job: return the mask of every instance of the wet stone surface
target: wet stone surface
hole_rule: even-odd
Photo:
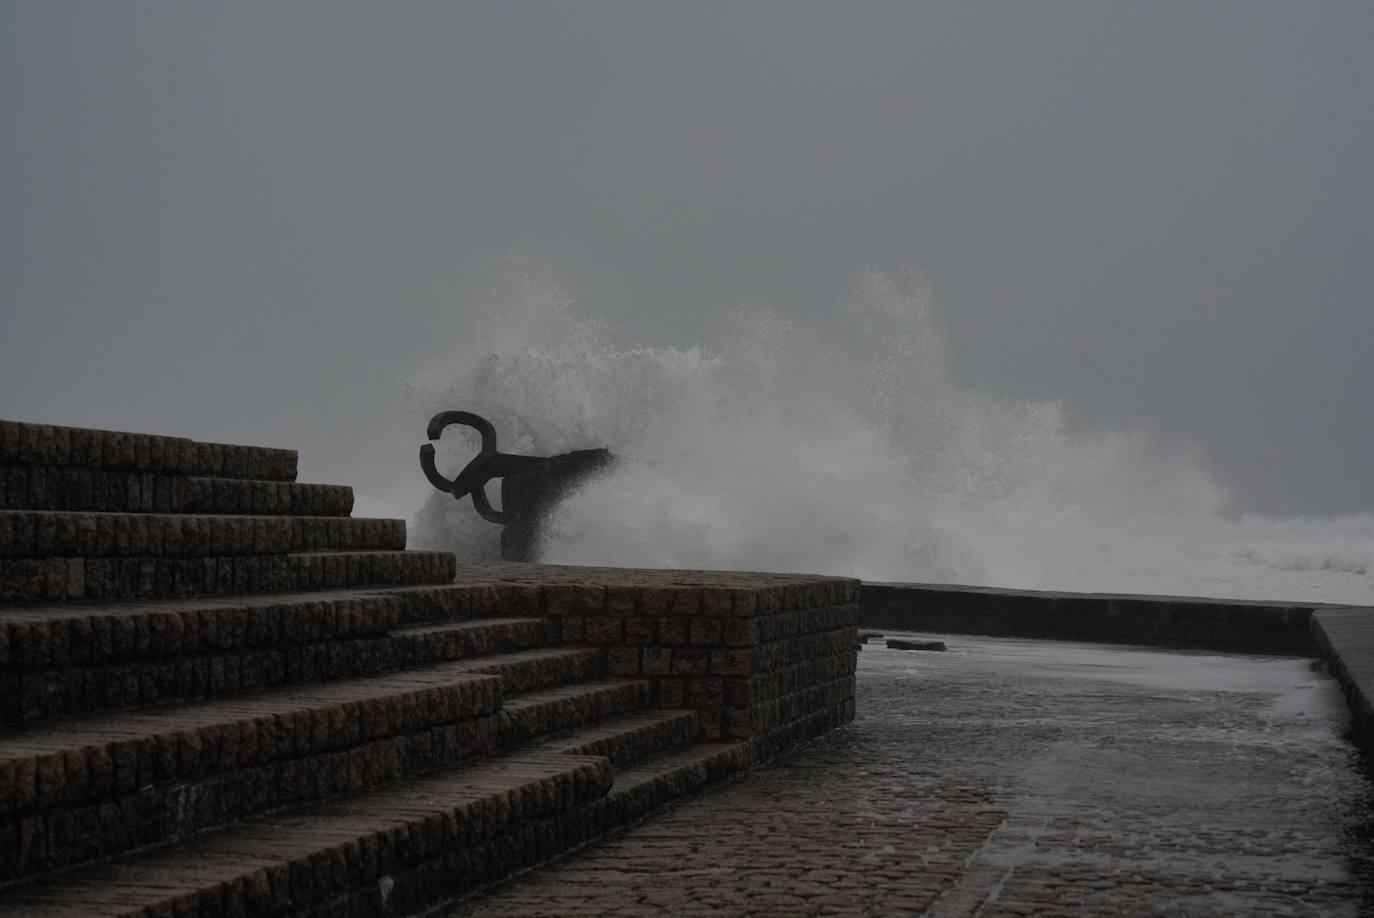
[[[516,879],[450,911],[449,915],[928,915],[932,916],[1243,915],[1352,916],[1374,912],[1371,894],[1370,789],[1352,749],[1343,739],[1345,708],[1334,682],[1304,660],[1181,653],[1092,645],[948,636],[946,654],[913,654],[869,644],[860,655],[858,717],[854,723],[716,792],[684,804],[583,853]]]

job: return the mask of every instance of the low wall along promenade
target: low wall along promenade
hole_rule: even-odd
[[[295,482],[295,452],[117,432],[0,422],[0,915],[308,915],[399,916],[417,914],[590,841],[854,718],[857,580],[799,575],[567,568],[530,564],[458,565],[451,553],[406,551],[403,522],[351,518],[351,488]]]
[[[863,583],[861,623],[868,626],[910,630],[1154,645],[1248,653],[1314,656],[1316,646],[1310,625],[1313,610],[1327,607],[1320,604],[1208,599],[1189,597],[1035,591],[937,584]]]

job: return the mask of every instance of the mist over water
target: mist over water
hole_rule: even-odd
[[[620,459],[615,469],[565,500],[549,526],[541,558],[558,563],[799,571],[849,575],[871,580],[945,582],[1043,589],[1164,593],[1374,603],[1374,517],[1364,513],[1333,519],[1278,520],[1229,514],[1226,488],[1209,473],[1200,451],[1131,429],[1076,429],[1058,402],[1020,399],[956,381],[939,312],[920,275],[860,271],[832,331],[804,327],[761,305],[741,308],[710,349],[627,346],[603,323],[579,313],[559,288],[535,269],[514,263],[472,305],[480,334],[459,341],[449,357],[410,381],[416,414],[461,407],[492,419],[503,451],[542,455],[605,445]],[[469,504],[435,492],[416,515],[412,544],[455,551],[470,560],[498,559],[498,528],[479,519]],[[451,428],[440,445],[440,466],[451,474],[476,451],[464,428]]]

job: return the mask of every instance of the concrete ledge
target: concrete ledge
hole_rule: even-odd
[[[1367,753],[1374,752],[1374,672],[1374,608],[1320,609],[1313,614],[1311,625],[1314,644],[1344,692],[1352,717],[1352,733],[1355,740]]]
[[[1306,656],[1317,654],[1310,622],[1314,609],[1341,608],[1328,604],[1230,600],[1187,597],[1030,591],[938,584],[863,583],[860,603],[859,626],[922,631],[1158,645],[1238,652]]]

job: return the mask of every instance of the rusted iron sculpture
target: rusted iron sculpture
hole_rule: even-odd
[[[482,519],[502,525],[501,546],[503,559],[510,561],[536,560],[542,522],[554,505],[582,480],[610,465],[612,455],[605,449],[580,450],[550,457],[525,456],[498,452],[496,428],[483,417],[467,411],[446,411],[435,415],[426,427],[429,441],[437,441],[446,428],[454,424],[471,427],[479,433],[482,442],[478,454],[451,481],[440,474],[435,465],[435,447],[428,443],[420,447],[420,465],[426,477],[434,487],[460,500],[471,494],[474,507]],[[501,510],[493,508],[484,487],[494,478],[501,478]]]

